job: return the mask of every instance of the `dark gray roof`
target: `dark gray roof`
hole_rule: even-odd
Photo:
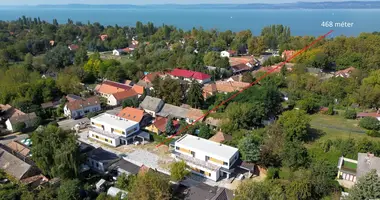
[[[182,185],[180,185],[178,190],[179,190],[181,198],[185,200],[210,200],[215,196],[217,191],[217,187],[213,187],[205,184],[203,183],[199,183],[199,184],[189,187]]]
[[[101,148],[98,148],[88,153],[88,157],[99,162],[103,163],[105,165],[118,159],[121,159],[117,155],[108,151],[106,151]]]
[[[180,107],[169,104],[165,104],[159,113],[156,114],[163,117],[169,117],[169,116],[177,118],[187,118],[187,115],[190,110],[185,108]]]
[[[120,160],[113,164],[112,165],[110,168],[113,169],[117,169],[119,168],[130,173],[131,174],[138,174],[140,167],[134,164],[123,159],[120,159]]]
[[[161,109],[160,107],[161,101],[163,104],[163,100],[161,99],[149,96],[146,96],[142,102],[141,101],[140,107],[144,109],[153,111],[157,112]]]
[[[23,178],[27,178],[23,176],[32,168],[32,166],[22,160],[18,158],[12,154],[1,148],[0,149],[0,168],[6,172],[8,174],[9,174],[19,180]]]
[[[233,198],[233,193],[232,191],[225,188],[218,188],[216,195],[210,200],[232,200]]]
[[[360,177],[365,175],[373,169],[377,170],[377,173],[380,177],[380,157],[373,156],[373,155],[374,154],[370,155],[366,153],[358,153],[357,173],[357,177],[361,178]]]
[[[135,84],[141,86],[145,88],[149,88],[153,87],[153,84],[147,82],[143,80],[140,80]]]

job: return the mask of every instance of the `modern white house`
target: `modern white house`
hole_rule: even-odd
[[[116,147],[123,144],[128,144],[131,139],[133,139],[128,137],[139,131],[140,127],[138,122],[133,121],[113,115],[105,113],[92,118],[91,119],[91,127],[89,131],[89,137],[95,140],[106,144],[111,146]]]
[[[175,141],[174,146],[175,146],[171,156],[177,160],[181,160],[185,162],[194,173],[215,181],[218,181],[221,177],[228,178],[234,170],[233,164],[238,160],[239,156],[238,149],[233,147],[208,140],[198,137],[191,135],[187,134]]]
[[[86,99],[79,99],[66,103],[66,105],[64,107],[64,115],[67,117],[76,119],[84,116],[88,113],[92,112],[96,112],[101,110],[101,107],[99,98],[96,96],[91,97]]]

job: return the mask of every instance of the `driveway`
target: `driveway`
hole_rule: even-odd
[[[58,122],[60,128],[65,129],[63,130],[68,130],[72,129],[75,125],[82,122],[86,123],[90,123],[90,120],[86,117],[83,118],[75,120],[73,119],[69,119],[63,120]]]

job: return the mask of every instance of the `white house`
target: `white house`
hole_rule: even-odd
[[[141,129],[138,122],[133,121],[113,115],[105,113],[92,118],[91,119],[91,127],[89,131],[89,137],[95,140],[114,147],[118,146],[122,144],[128,144],[129,138],[127,138]]]
[[[131,99],[135,98],[136,99],[138,98],[138,94],[132,89],[124,91],[123,91],[112,94],[107,98],[107,104],[112,106],[116,106],[121,105],[123,101],[127,99]]]
[[[22,131],[20,130],[15,130],[16,128],[15,126],[19,123],[24,123],[24,128],[28,128],[34,126],[37,119],[37,115],[34,112],[25,114],[25,113],[20,112],[23,114],[14,115],[10,118],[6,120],[5,124],[7,129],[8,130],[12,132],[18,131]]]
[[[239,156],[238,149],[233,147],[222,144],[215,142],[191,135],[187,134],[175,141],[175,148],[172,155],[176,160],[182,160],[186,162],[186,163],[192,171],[192,172],[215,181],[219,181],[219,178],[224,177],[229,178],[230,175],[234,170],[232,166],[238,160]]]
[[[72,101],[68,102],[64,107],[64,115],[67,117],[76,119],[84,116],[88,113],[92,112],[96,112],[101,110],[101,107],[99,98],[96,96],[91,97],[86,99],[79,99]]]

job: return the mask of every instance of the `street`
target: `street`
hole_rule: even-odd
[[[65,129],[63,130],[68,130],[72,129],[75,125],[82,122],[85,123],[90,123],[90,121],[87,117],[83,117],[83,118],[75,120],[73,119],[69,119],[63,120],[58,122],[60,128]]]

